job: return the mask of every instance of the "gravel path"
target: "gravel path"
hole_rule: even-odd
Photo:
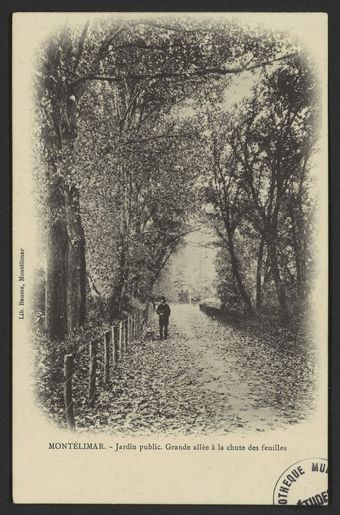
[[[188,305],[172,305],[168,341],[158,340],[158,326],[156,316],[152,319],[149,330],[143,342],[133,342],[118,368],[109,388],[100,393],[95,408],[77,423],[78,428],[111,430],[116,433],[133,434],[202,434],[234,432],[263,431],[285,426],[306,417],[311,409],[312,385],[312,369],[308,359],[300,353],[288,354],[284,348],[272,345],[270,341],[261,340],[213,319],[202,313],[197,307]]]

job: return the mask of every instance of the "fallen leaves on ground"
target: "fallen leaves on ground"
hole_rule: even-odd
[[[166,340],[158,340],[156,317],[152,320],[149,328],[143,339],[132,342],[123,358],[113,370],[111,366],[109,384],[103,382],[103,356],[98,352],[97,395],[93,408],[87,405],[88,356],[84,351],[77,356],[76,367],[73,383],[75,421],[79,431],[96,430],[127,434],[200,434],[273,430],[296,423],[310,414],[313,408],[313,377],[314,363],[312,347],[305,346],[299,350],[283,339],[273,345],[272,337],[264,335],[260,338],[209,317],[191,305],[173,305],[169,330],[171,336]],[[55,421],[64,423],[62,388],[55,402],[48,403],[48,410]]]

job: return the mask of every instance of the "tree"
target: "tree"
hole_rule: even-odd
[[[222,115],[219,120],[222,131],[214,132],[211,137],[212,149],[212,161],[211,168],[213,177],[207,190],[207,200],[211,202],[214,206],[216,211],[215,215],[222,223],[222,228],[219,228],[219,224],[215,225],[218,233],[229,252],[232,273],[235,280],[241,297],[249,313],[253,316],[254,312],[251,298],[245,286],[240,267],[240,262],[236,248],[235,241],[235,232],[239,227],[244,215],[244,193],[240,184],[238,177],[235,157],[232,152],[228,154],[229,149],[225,147],[227,135],[231,128],[226,117]],[[212,121],[211,117],[208,118]]]
[[[296,190],[301,191],[304,187],[306,169],[311,156],[315,139],[315,118],[317,106],[314,101],[312,71],[304,59],[294,58],[263,79],[262,90],[258,90],[249,108],[250,113],[246,121],[235,130],[233,141],[233,151],[240,165],[245,188],[253,205],[253,224],[259,231],[266,244],[270,261],[271,273],[275,284],[282,317],[286,318],[290,316],[282,259],[284,251],[281,247],[284,232],[293,232],[295,257],[299,256],[297,266],[298,281],[301,285],[301,258],[302,232],[298,236],[293,223],[291,227],[287,227],[287,207],[290,206],[291,214],[295,210],[291,206],[301,205],[301,199],[291,193]]]
[[[120,22],[98,21],[91,25],[87,23],[81,28],[67,27],[50,38],[41,50],[37,72],[37,117],[41,130],[41,146],[45,163],[43,167],[49,218],[47,225],[46,328],[51,339],[59,339],[84,324],[86,312],[86,259],[89,255],[83,221],[85,205],[81,196],[90,197],[83,184],[94,182],[87,176],[90,169],[95,176],[94,165],[100,156],[110,156],[112,174],[104,174],[102,183],[97,180],[99,189],[116,181],[110,201],[115,198],[119,207],[120,218],[114,220],[118,227],[113,228],[114,248],[118,255],[114,284],[110,286],[111,318],[121,311],[123,297],[128,293],[130,252],[128,240],[136,228],[136,222],[130,214],[138,211],[139,200],[134,206],[130,199],[136,185],[129,166],[140,152],[137,142],[162,138],[162,133],[155,134],[152,129],[153,124],[171,111],[173,106],[196,93],[202,87],[212,86],[222,80],[227,85],[229,77],[245,70],[253,70],[286,58],[290,51],[285,38],[243,28],[231,21],[214,25],[190,20],[172,23],[140,19]],[[91,101],[97,94],[98,98],[94,112],[99,124],[103,121],[107,134],[101,133],[97,155],[90,157],[87,149],[78,144]],[[165,243],[172,249],[178,242],[178,236]],[[156,268],[161,267],[168,252],[158,258]],[[147,223],[161,223],[152,216]],[[81,163],[85,163],[85,174],[81,167]]]
[[[315,85],[311,66],[303,55],[289,59],[285,63],[267,70],[260,78],[252,96],[244,101],[231,116],[219,113],[214,123],[218,130],[211,137],[213,148],[212,178],[207,196],[216,209],[217,217],[223,224],[225,232],[220,236],[227,241],[232,267],[240,294],[249,311],[251,300],[245,289],[240,273],[234,242],[236,232],[259,241],[256,253],[256,307],[261,308],[263,300],[262,282],[264,274],[268,278],[268,270],[275,285],[281,316],[285,320],[291,316],[287,294],[288,286],[291,292],[298,290],[303,297],[306,260],[306,228],[309,213],[302,206],[308,206],[308,169],[316,139],[316,119],[318,107],[314,100]],[[267,270],[263,275],[264,262]]]

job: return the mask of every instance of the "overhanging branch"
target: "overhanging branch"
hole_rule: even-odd
[[[289,54],[274,59],[251,65],[247,65],[235,68],[219,68],[221,67],[206,68],[189,72],[161,72],[155,73],[135,74],[111,75],[105,75],[89,74],[83,77],[76,79],[72,84],[73,87],[87,81],[95,81],[120,82],[128,79],[138,81],[149,79],[172,79],[189,80],[196,77],[203,77],[212,75],[223,76],[237,74],[270,65],[282,60],[287,59],[297,54],[295,53]]]

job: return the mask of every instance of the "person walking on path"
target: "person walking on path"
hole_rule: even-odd
[[[156,311],[159,316],[160,340],[161,339],[163,339],[163,331],[164,333],[164,339],[167,339],[168,333],[169,315],[170,317],[171,311],[169,306],[165,301],[165,297],[163,296],[162,295],[160,304],[158,306]]]

